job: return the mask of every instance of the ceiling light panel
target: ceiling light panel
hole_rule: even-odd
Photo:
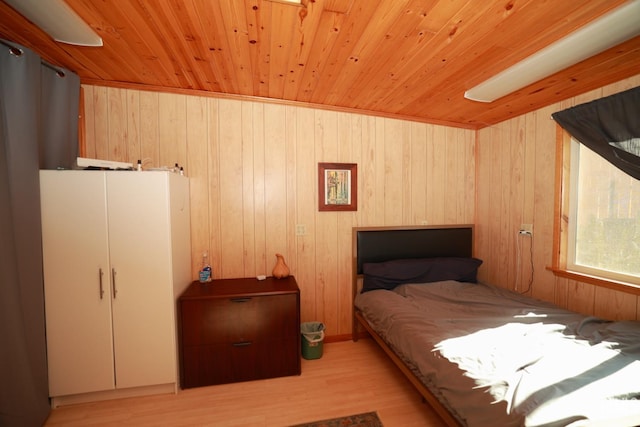
[[[465,92],[464,97],[473,101],[490,102],[531,84],[626,41],[640,34],[640,0],[632,0],[624,5],[561,39],[493,77]]]
[[[3,0],[30,21],[39,27],[48,34],[56,41],[69,44],[84,46],[103,46],[102,38],[85,22],[62,0]]]

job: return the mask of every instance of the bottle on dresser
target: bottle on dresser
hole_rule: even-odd
[[[203,257],[202,266],[199,272],[199,280],[201,283],[205,283],[213,281],[212,280],[212,269],[208,261],[208,253],[206,250],[203,254]]]

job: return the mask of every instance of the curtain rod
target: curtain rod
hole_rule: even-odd
[[[53,65],[41,59],[41,65],[42,65],[56,72],[56,76],[63,78],[66,76],[64,69]],[[15,56],[20,57],[24,53],[22,49],[14,46],[11,44],[0,39],[0,43],[9,49],[10,53]]]

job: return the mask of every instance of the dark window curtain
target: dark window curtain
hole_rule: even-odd
[[[634,178],[640,180],[640,86],[633,89],[554,113],[552,116],[556,122],[572,135],[577,140]]]
[[[78,121],[80,86],[79,78],[76,74],[45,64],[41,68],[42,99],[40,104],[42,128],[47,130],[41,137],[40,169],[55,169],[59,168],[70,169],[75,165],[78,154]]]
[[[0,194],[2,242],[0,248],[0,258],[2,262],[0,293],[0,349],[2,356],[0,367],[0,426],[32,426],[41,425],[49,413],[46,355],[42,269],[38,163],[40,80],[40,57],[25,49],[11,50],[4,45],[0,45],[0,110],[2,114],[2,154],[0,158]]]
[[[50,143],[42,137],[57,132],[44,127],[42,118],[48,114],[44,99],[43,69],[51,70],[41,64],[41,58],[29,50],[13,43],[0,40],[0,337],[0,426],[41,426],[49,415],[50,405],[48,395],[41,237],[39,174],[42,153],[49,152],[50,146],[45,151],[42,146]],[[76,134],[69,139],[77,145],[77,125],[73,128],[67,110],[56,117]],[[68,158],[69,149],[59,147],[53,150],[57,158]],[[56,160],[51,165],[69,167],[73,165]],[[77,123],[78,104],[72,114]],[[58,104],[51,103],[54,109],[63,108]],[[76,77],[77,92],[79,94],[79,82]],[[70,104],[73,94],[67,96]],[[74,73],[64,71],[68,76]]]

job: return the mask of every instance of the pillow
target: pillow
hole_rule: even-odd
[[[401,284],[408,283],[424,283],[451,280],[463,282],[477,282],[477,270],[483,261],[475,258],[467,258],[447,257],[441,258],[401,259],[377,263],[364,263],[363,268],[364,278],[362,292],[379,289],[390,290]]]

